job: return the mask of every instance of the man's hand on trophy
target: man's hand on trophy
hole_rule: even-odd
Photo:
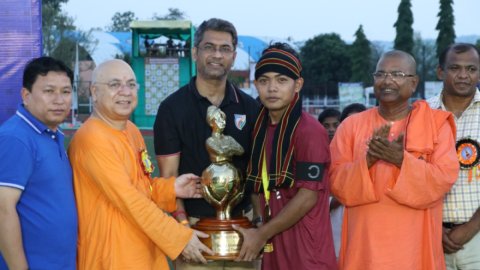
[[[203,257],[202,252],[206,253],[210,255],[213,255],[213,251],[211,250],[200,241],[199,238],[207,238],[210,236],[209,235],[199,231],[195,230],[192,231],[194,232],[190,240],[187,244],[182,252],[182,254],[185,260],[190,262],[200,262],[206,264],[207,262],[205,258]]]
[[[243,235],[243,241],[241,249],[238,256],[234,261],[252,261],[256,259],[265,245],[268,239],[265,238],[260,229],[254,228],[247,229],[241,227],[237,225],[232,225],[233,229],[234,229]]]
[[[177,177],[174,185],[175,189],[176,197],[181,198],[202,198],[200,179],[199,177],[193,174],[184,174]]]

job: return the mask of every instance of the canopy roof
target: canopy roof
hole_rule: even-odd
[[[191,29],[192,25],[191,21],[179,20],[155,20],[153,21],[131,21],[130,27],[132,30],[142,34],[146,33],[151,34],[163,34],[167,32],[178,33],[190,34]]]

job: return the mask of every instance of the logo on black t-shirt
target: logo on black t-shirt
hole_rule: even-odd
[[[242,130],[246,123],[246,115],[236,114],[234,114],[235,120],[235,126],[238,128],[236,129]]]

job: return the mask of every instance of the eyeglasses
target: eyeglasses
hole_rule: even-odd
[[[398,71],[386,72],[380,71],[372,74],[375,80],[383,80],[387,78],[387,76],[391,76],[392,79],[396,81],[402,80],[406,78],[407,77],[414,77],[417,75],[409,74],[405,74],[404,72]]]
[[[211,44],[206,44],[202,46],[197,46],[197,48],[205,53],[210,54],[215,54],[217,51],[221,53],[219,54],[225,55],[229,55],[233,53],[234,52],[234,48],[230,46],[226,45],[220,46],[218,48]]]
[[[124,85],[122,82],[118,81],[112,81],[110,82],[105,82],[107,83],[101,82],[96,82],[96,84],[102,84],[107,85],[107,87],[111,90],[115,91],[115,92],[119,91],[124,87],[125,87],[132,91],[136,91],[139,89],[140,85],[137,83],[133,81],[127,82]]]

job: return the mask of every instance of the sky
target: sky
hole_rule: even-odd
[[[361,23],[368,39],[372,41],[393,41],[396,35],[394,25],[398,15],[397,10],[400,0],[297,0],[293,1],[271,0],[240,0],[236,1],[228,0],[133,0],[68,0],[62,9],[75,19],[75,25],[84,31],[96,27],[105,27],[111,24],[111,18],[117,12],[133,11],[140,20],[149,20],[155,12],[159,15],[164,15],[168,13],[168,8],[177,8],[186,14],[186,19],[191,20],[195,26],[205,20],[215,16],[232,22],[235,26],[239,35],[248,35],[260,37],[291,38],[295,41],[304,41],[317,35],[334,32],[339,34],[343,40],[350,42],[355,39],[354,34]],[[412,10],[414,18],[413,31],[420,33],[422,38],[436,39],[438,33],[435,29],[438,20],[439,0],[412,0]],[[478,27],[478,15],[480,11],[480,0],[454,0],[455,31],[457,36],[470,35],[480,35],[480,27]]]

